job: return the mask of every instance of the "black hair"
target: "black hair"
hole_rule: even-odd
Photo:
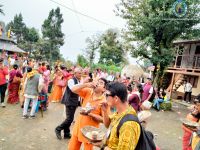
[[[3,62],[5,60],[2,58],[0,58],[0,62]]]
[[[108,82],[105,78],[100,78],[99,80],[105,81],[104,82],[105,88],[107,86]]]
[[[118,96],[122,103],[125,103],[127,100],[127,96],[128,94],[126,86],[122,83],[118,82],[112,82],[108,84],[106,88],[106,89],[110,91],[112,96]]]
[[[18,65],[16,64],[14,64],[13,67],[13,69],[17,70],[18,69]]]
[[[31,67],[27,67],[27,71],[28,73],[32,71],[32,68]]]
[[[45,62],[41,62],[43,63],[40,65],[45,66]]]
[[[47,70],[51,70],[50,65],[46,65]]]
[[[132,87],[130,83],[127,87],[127,90],[130,92],[132,92]]]
[[[194,104],[199,103],[200,103],[200,94],[199,94],[195,97],[194,102]]]
[[[143,92],[143,88],[142,84],[137,84],[137,88],[140,94],[141,92],[141,95],[144,91]]]
[[[60,65],[60,69],[63,70],[66,68],[64,65]]]
[[[166,96],[166,92],[163,91],[162,94],[163,97]]]

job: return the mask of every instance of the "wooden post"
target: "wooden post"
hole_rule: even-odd
[[[171,83],[170,92],[169,98],[171,99],[173,87],[174,83],[174,79],[175,73],[173,72]]]

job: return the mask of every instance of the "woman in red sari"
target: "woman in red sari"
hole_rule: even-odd
[[[20,71],[18,69],[18,65],[16,64],[14,64],[13,67],[14,68],[10,71],[9,76],[8,92],[8,98],[7,102],[11,104],[17,104],[19,101],[19,93],[20,81],[22,77],[22,75]]]

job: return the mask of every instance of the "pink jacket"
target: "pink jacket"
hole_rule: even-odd
[[[3,67],[3,69],[0,69],[0,85],[2,85],[6,83],[6,75],[8,75],[8,68],[7,67]]]

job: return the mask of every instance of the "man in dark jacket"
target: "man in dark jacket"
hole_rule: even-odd
[[[66,110],[66,118],[60,125],[56,127],[55,132],[58,139],[60,140],[62,139],[61,135],[61,131],[64,130],[64,139],[71,138],[70,129],[69,129],[74,119],[74,115],[77,107],[78,107],[79,101],[79,96],[71,91],[72,87],[77,84],[79,84],[81,77],[81,70],[80,68],[76,68],[74,71],[74,76],[73,78],[68,80],[68,82],[65,93],[64,94],[62,101],[63,104],[65,104]]]

